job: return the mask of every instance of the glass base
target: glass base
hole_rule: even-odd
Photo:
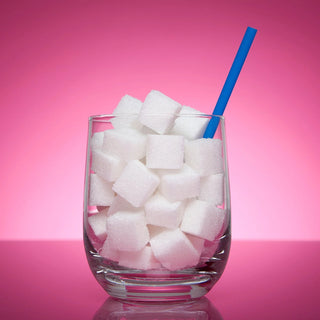
[[[111,296],[119,299],[141,301],[178,301],[196,299],[206,294],[212,286],[212,280],[210,276],[188,277],[187,276],[180,279],[168,279],[161,277],[157,280],[150,280],[150,278],[143,278],[135,279],[134,275],[128,275],[127,277],[104,274],[100,280],[97,276],[98,281]],[[153,274],[154,277],[157,276]]]
[[[96,252],[85,233],[84,240],[88,262],[91,270],[96,279],[106,292],[111,296],[118,299],[136,301],[184,301],[197,299],[207,294],[216,282],[218,281],[222,274],[226,264],[229,252],[230,244],[230,235],[221,240],[220,247],[217,251],[218,253],[203,266],[198,268],[197,267],[174,271],[162,270],[138,270],[125,268],[120,266],[116,263],[103,258]]]

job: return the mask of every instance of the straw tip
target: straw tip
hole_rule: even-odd
[[[255,34],[257,31],[257,29],[253,28],[248,26],[247,29],[247,31],[249,31]]]

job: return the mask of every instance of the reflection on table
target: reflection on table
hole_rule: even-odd
[[[198,300],[180,303],[176,302],[148,303],[136,302],[138,303],[122,301],[111,298],[107,299],[94,315],[93,320],[153,320],[157,319],[178,320],[223,320],[222,316],[214,306],[207,298],[204,297]]]

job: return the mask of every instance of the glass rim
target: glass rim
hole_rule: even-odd
[[[187,113],[183,114],[177,113],[179,114],[173,113],[152,113],[148,114],[144,114],[147,116],[162,116],[169,115],[179,117],[183,117],[190,118],[194,117],[199,118],[218,118],[223,121],[225,120],[225,117],[221,115],[217,115],[202,113]],[[102,120],[105,118],[110,119],[130,116],[130,117],[139,115],[139,113],[121,113],[117,114],[107,114],[93,115],[89,116],[89,122],[95,121],[100,122],[104,122],[107,120]]]

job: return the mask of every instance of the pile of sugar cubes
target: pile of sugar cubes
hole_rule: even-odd
[[[224,170],[221,139],[202,139],[209,119],[205,117],[182,116],[186,115],[201,114],[197,110],[180,104],[158,91],[152,89],[143,102],[129,95],[123,97],[113,112],[112,129],[94,133],[91,139],[91,166],[89,196],[89,205],[98,209],[89,214],[88,221],[91,237],[102,244],[97,250],[102,257],[117,262],[120,266],[145,270],[162,268],[173,270],[196,266],[202,258],[209,259],[217,248],[217,239],[221,236],[225,226],[226,214],[223,208],[224,194]]]

